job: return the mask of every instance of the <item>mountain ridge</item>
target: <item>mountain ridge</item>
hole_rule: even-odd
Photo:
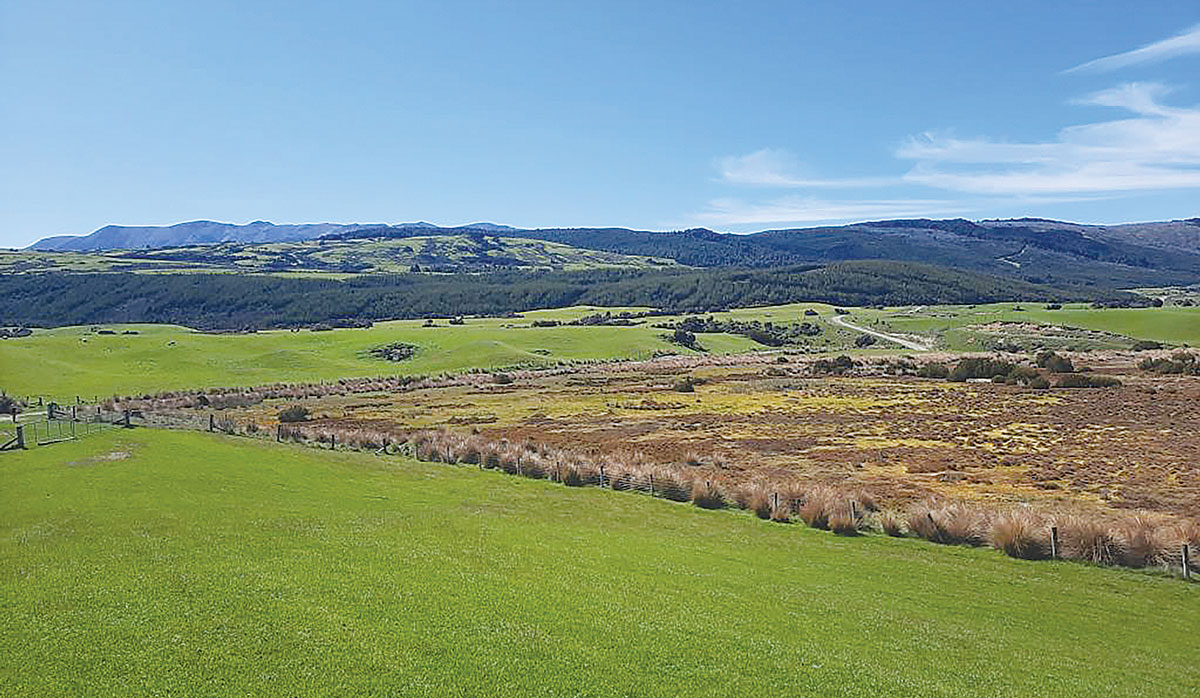
[[[916,261],[1010,277],[1034,283],[1099,285],[1112,288],[1200,283],[1200,218],[1103,226],[1033,218],[968,220],[919,218],[870,221],[846,225],[774,229],[745,234],[722,233],[703,228],[662,232],[614,227],[592,228],[515,228],[489,222],[447,227],[424,222],[394,224],[315,224],[277,225],[262,220],[243,225],[195,221],[166,226],[107,226],[83,238],[49,238],[33,245],[31,249],[76,250],[132,249],[204,245],[225,242],[247,243],[401,238],[460,235],[482,238],[502,233],[505,237],[541,240],[595,251],[669,259],[686,266],[763,268],[854,260]]]

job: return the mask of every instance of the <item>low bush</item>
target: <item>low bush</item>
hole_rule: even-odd
[[[1070,358],[1062,356],[1052,351],[1046,351],[1037,355],[1036,360],[1037,367],[1046,369],[1053,373],[1072,373],[1075,369]]]
[[[1007,376],[1015,366],[1010,362],[999,359],[974,357],[968,357],[959,360],[948,378],[952,381],[961,382],[970,379],[991,379],[997,376]]]
[[[1101,388],[1118,387],[1122,385],[1121,381],[1115,377],[1099,375],[1092,375],[1075,373],[1060,376],[1055,383],[1055,387],[1062,388]]]
[[[292,423],[308,421],[310,417],[310,411],[306,408],[300,405],[293,405],[281,410],[278,414],[278,421],[282,423]]]

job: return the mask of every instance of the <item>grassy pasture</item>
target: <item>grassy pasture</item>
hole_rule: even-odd
[[[162,325],[105,326],[115,330],[134,329],[138,335],[96,335],[84,326],[37,331],[33,337],[0,342],[0,388],[14,394],[44,394],[63,398],[222,385],[251,385],[282,381],[307,381],[390,374],[422,374],[570,360],[641,358],[660,351],[690,353],[661,339],[664,331],[648,326],[530,328],[533,319],[568,320],[601,310],[590,306],[524,313],[521,319],[470,319],[465,326],[421,327],[421,321],[378,322],[373,328],[310,332],[268,331],[250,335],[205,335],[182,327]],[[976,335],[964,328],[1004,320],[1063,325],[1121,333],[1137,338],[1200,345],[1200,308],[1169,308],[1097,311],[1078,304],[1054,312],[1031,306],[1019,312],[1008,302],[972,308],[961,306],[885,309],[854,309],[852,320],[881,330],[942,338],[940,346],[954,350],[980,350]],[[782,324],[827,318],[834,310],[825,304],[793,304],[781,306],[735,310],[714,315],[728,319],[769,321]],[[858,334],[821,321],[824,331],[811,345],[813,351],[845,351]],[[700,343],[712,353],[734,353],[764,348],[741,336],[704,334]],[[407,342],[421,347],[414,359],[397,364],[370,357],[369,349],[393,342]],[[870,348],[873,354],[894,349],[882,340]],[[671,321],[667,318],[651,318],[652,323]],[[811,308],[819,317],[804,315]]]
[[[282,381],[332,380],[341,377],[429,373],[572,360],[640,358],[661,351],[689,352],[660,338],[664,331],[647,326],[530,328],[530,321],[538,318],[566,320],[595,311],[590,307],[526,313],[524,319],[469,319],[464,326],[450,326],[442,319],[436,328],[424,328],[421,321],[380,322],[370,329],[345,329],[323,332],[270,331],[244,335],[216,335],[196,333],[184,327],[157,325],[105,325],[118,335],[97,335],[84,326],[38,331],[33,337],[0,343],[0,387],[12,394],[43,394],[67,398],[217,385],[251,385]],[[401,341],[420,347],[414,359],[390,363],[369,355],[370,348]],[[713,336],[709,349],[724,352],[750,350],[755,344],[741,337]],[[118,334],[127,328],[140,334]]]
[[[1195,586],[1157,575],[1067,563],[1021,562],[989,550],[953,548],[876,536],[848,539],[801,527],[597,489],[578,490],[486,472],[355,454],[322,452],[197,434],[138,430],[0,456],[5,485],[0,493],[0,692],[7,696],[150,694],[335,695],[934,695],[959,696],[1192,695],[1200,676],[1193,640],[1200,618]]]

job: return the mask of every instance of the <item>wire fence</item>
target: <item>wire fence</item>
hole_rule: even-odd
[[[0,451],[13,451],[79,439],[112,429],[115,425],[110,421],[105,421],[100,413],[73,418],[58,418],[3,425],[0,429]]]

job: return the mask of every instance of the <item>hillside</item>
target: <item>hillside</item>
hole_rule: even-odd
[[[923,262],[1049,284],[1082,284],[1113,288],[1194,283],[1200,280],[1200,227],[1188,222],[1102,227],[1036,220],[984,221],[918,219],[872,222],[843,226],[774,230],[742,235],[724,234],[702,229],[668,232],[638,231],[618,228],[513,230],[506,235],[548,240],[583,248],[667,258],[689,266],[769,267],[794,264],[873,259]],[[340,239],[429,235],[431,229],[400,226],[343,232],[329,236]]]
[[[347,274],[394,273],[416,270],[442,272],[480,272],[514,269],[573,270],[604,268],[656,268],[678,266],[675,261],[580,248],[543,240],[502,237],[477,231],[470,233],[398,238],[331,239],[255,244],[224,242],[213,244],[102,252],[46,252],[38,251],[0,252],[0,273],[83,272],[225,272],[258,273],[303,272]]]
[[[502,315],[536,309],[584,305],[656,308],[674,312],[696,312],[807,301],[847,305],[965,304],[1015,300],[1037,302],[1108,299],[1133,300],[1132,296],[1078,288],[1057,288],[1001,277],[908,262],[868,261],[754,270],[728,269],[601,269],[571,272],[503,271],[490,274],[387,274],[332,278],[290,278],[245,274],[11,274],[0,276],[0,295],[12,301],[0,307],[0,325],[56,326],[119,322],[151,322],[180,324],[203,329],[289,327],[321,323],[350,324],[374,320],[475,315]]]
[[[263,222],[242,226],[201,222],[158,228],[105,228],[85,238],[53,238],[34,245],[35,249],[102,250],[188,246],[231,241],[264,243],[320,237],[326,244],[439,237],[479,240],[502,238],[539,240],[592,251],[665,260],[696,267],[771,267],[870,259],[923,262],[1052,285],[1081,284],[1112,289],[1200,283],[1200,219],[1107,226],[1086,225],[1039,219],[986,220],[982,221],[917,219],[868,222],[842,226],[773,230],[743,235],[726,234],[704,229],[656,232],[620,228],[516,229],[490,223],[447,228],[424,223],[391,226],[365,225],[272,226]],[[306,255],[318,268],[356,268],[358,255],[348,249],[340,260],[322,260],[319,255]],[[208,264],[206,256],[225,257],[229,252],[205,248],[192,251],[189,263]],[[272,264],[287,268],[293,262],[282,253]],[[515,266],[482,259],[482,268]],[[362,270],[394,270],[386,263],[377,269],[368,261]],[[260,257],[259,253],[241,251],[234,254]],[[147,254],[124,252],[125,257],[143,257]],[[148,255],[163,260],[173,253]],[[467,258],[479,252],[463,251]]]

